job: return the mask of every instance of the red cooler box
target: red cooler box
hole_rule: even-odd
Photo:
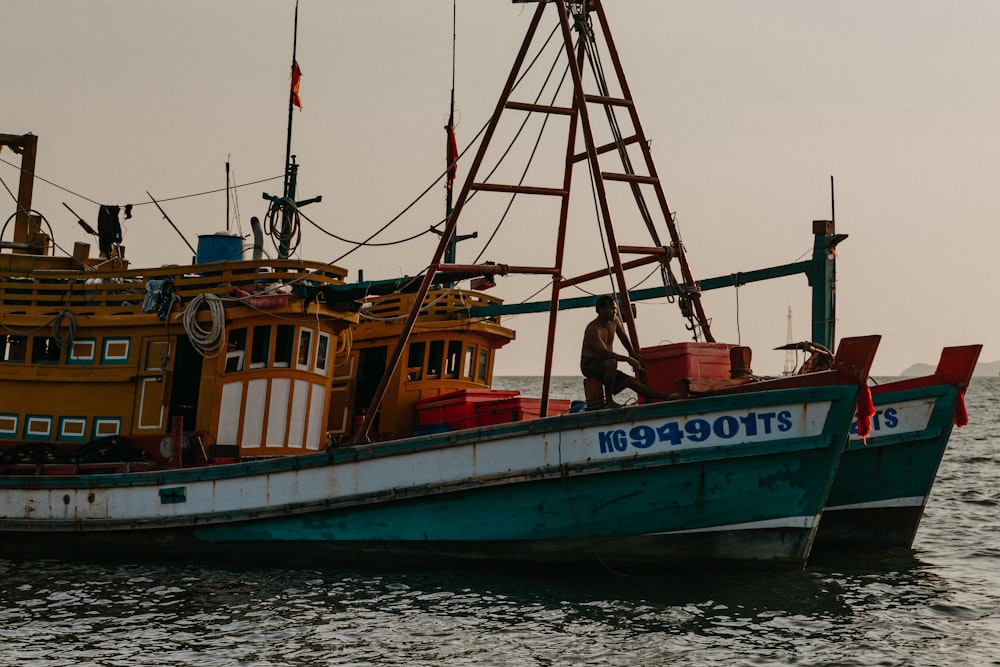
[[[661,392],[672,393],[684,390],[677,384],[681,380],[687,378],[718,379],[730,379],[730,350],[733,346],[728,344],[687,342],[640,349],[645,366],[647,382],[649,386]]]
[[[456,430],[478,426],[480,415],[476,407],[483,403],[490,403],[518,396],[520,392],[516,390],[499,390],[483,389],[481,390],[460,390],[421,400],[416,403],[418,425],[422,426],[438,424],[448,424],[451,429]]]
[[[484,402],[477,405],[479,416],[479,422],[481,426],[527,420],[540,417],[541,409],[541,398],[528,398],[519,396],[490,402]],[[549,399],[547,416],[563,414],[570,412],[571,401],[567,399]]]

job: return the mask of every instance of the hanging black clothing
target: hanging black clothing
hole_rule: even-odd
[[[122,239],[119,218],[120,207],[116,206],[106,205],[101,205],[99,210],[98,223],[99,248],[102,256],[109,259],[112,255],[112,245],[121,243]]]

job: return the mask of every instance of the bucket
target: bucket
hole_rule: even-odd
[[[210,235],[199,235],[196,259],[196,264],[203,264],[222,261],[237,261],[242,259],[243,249],[243,241],[242,237],[225,232],[221,232]]]

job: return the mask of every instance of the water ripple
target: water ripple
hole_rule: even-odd
[[[995,665],[1000,654],[1000,530],[995,517],[1000,498],[1000,381],[976,378],[967,398],[971,424],[955,431],[912,552],[848,554],[815,561],[805,572],[777,574],[725,574],[625,578],[613,574],[555,577],[342,570],[294,570],[0,561],[0,666],[159,666],[465,665],[530,666],[589,665],[767,666],[771,665],[928,667],[942,664]]]

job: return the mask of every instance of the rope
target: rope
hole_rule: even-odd
[[[629,576],[624,573],[615,569],[601,557],[594,548],[593,543],[593,539],[587,533],[577,512],[568,488],[567,482],[569,475],[568,467],[562,462],[562,432],[560,431],[558,437],[557,447],[558,457],[558,464],[560,472],[560,485],[567,502],[567,504],[573,517],[581,540],[585,542],[587,548],[596,561],[613,575],[624,577]]]
[[[361,247],[383,247],[397,245],[409,242],[436,230],[448,220],[443,219],[433,225],[428,229],[414,234],[408,237],[392,241],[381,242],[361,241],[357,241],[345,238],[333,233],[321,226],[296,207],[295,208],[297,214],[308,222],[320,232],[339,241]],[[417,203],[419,199],[411,203],[411,206]]]
[[[291,200],[285,199],[280,206],[277,202],[271,204],[265,217],[267,232],[271,237],[276,250],[281,251],[282,246],[286,247],[289,256],[295,253],[301,241],[301,235],[300,214],[298,209]],[[289,226],[287,231],[283,230],[284,222],[284,205],[288,205],[294,214],[289,217]]]
[[[334,350],[335,359],[334,368],[341,369],[349,365],[350,360],[350,356],[353,345],[353,329],[347,328],[341,332]]]
[[[212,293],[201,293],[192,298],[183,311],[183,326],[192,344],[202,357],[209,358],[214,358],[221,352],[224,342],[223,334],[225,329],[225,310],[222,300]],[[197,321],[197,314],[201,307],[207,303],[211,316],[211,327],[207,329],[202,328]]]
[[[76,320],[73,314],[69,311],[64,311],[54,318],[52,325],[52,337],[60,349],[66,349],[70,347],[75,339],[76,329]],[[64,335],[59,334],[64,318],[67,322],[67,329]]]

